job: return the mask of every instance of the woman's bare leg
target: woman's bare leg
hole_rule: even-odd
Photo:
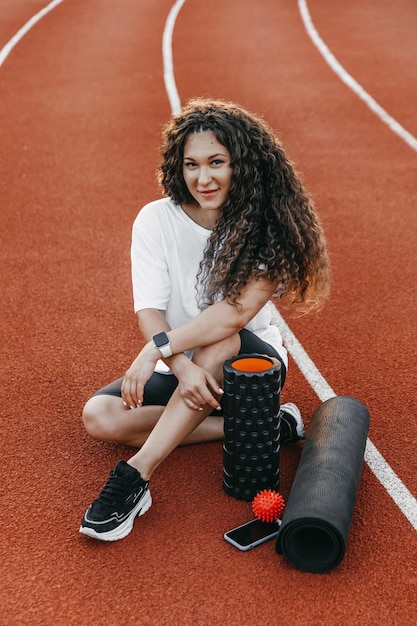
[[[156,424],[141,448],[128,462],[140,472],[143,479],[149,480],[152,474],[162,461],[179,445],[190,437],[195,430],[208,420],[212,409],[211,405],[205,405],[199,410],[190,409],[183,400],[177,387]],[[238,352],[240,345],[240,337],[236,335],[228,339],[211,346],[196,351],[193,360],[212,374],[221,386],[223,383],[223,364],[226,359],[231,357]]]
[[[165,406],[144,406],[133,410],[125,408],[120,397],[106,395],[98,395],[89,399],[84,408],[82,417],[86,430],[92,438],[109,443],[117,443],[140,448],[145,442],[158,421],[164,410]],[[209,416],[178,445],[186,445],[221,440],[223,436],[223,418],[219,416]]]
[[[139,471],[145,480],[149,480],[153,472],[164,459],[179,445],[219,440],[223,438],[223,417],[209,416],[213,409],[209,404],[198,410],[191,409],[186,405],[177,387],[166,406],[145,406],[134,409],[126,409],[120,397],[102,395],[94,396],[85,405],[82,417],[87,431],[92,437],[102,441],[134,446],[141,448],[128,462]],[[219,385],[223,385],[223,362],[239,352],[240,344],[239,335],[235,335],[223,341],[197,350],[193,358],[194,362],[209,371],[218,381]]]
[[[141,448],[128,462],[139,471],[144,480],[149,480],[153,472],[164,459],[178,446],[191,437],[196,436],[197,429],[202,427],[204,422],[210,419],[208,416],[212,410],[211,406],[207,405],[201,410],[189,409],[176,389],[163,413]]]

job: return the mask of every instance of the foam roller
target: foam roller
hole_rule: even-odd
[[[367,409],[360,401],[348,396],[338,396],[325,401],[313,414],[305,443],[288,499],[275,547],[277,553],[285,556],[292,565],[302,571],[314,573],[323,573],[338,566],[344,557],[361,474],[370,419]]]
[[[222,400],[224,423],[223,468],[223,489],[227,494],[239,499],[251,501],[259,491],[269,488],[279,490],[280,440],[280,412],[281,368],[280,363],[275,364],[270,358],[255,354],[237,356],[224,363],[224,394]]]

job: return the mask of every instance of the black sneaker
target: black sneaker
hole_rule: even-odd
[[[115,541],[123,538],[129,534],[133,526],[135,517],[144,514],[151,506],[152,500],[147,481],[143,480],[139,472],[133,467],[124,461],[119,461],[114,470],[111,471],[109,479],[98,497],[87,509],[79,529],[82,534],[104,541]]]
[[[288,443],[297,441],[305,438],[304,426],[300,411],[296,405],[292,403],[283,403],[280,408],[281,434],[281,443]]]

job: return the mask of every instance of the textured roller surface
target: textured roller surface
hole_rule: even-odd
[[[243,355],[239,357],[226,361],[224,365],[224,395],[222,400],[224,420],[223,471],[223,489],[229,495],[242,500],[251,501],[258,492],[264,489],[279,490],[280,438],[280,420],[279,416],[281,379],[280,365],[274,365],[269,359],[255,355]],[[264,360],[267,368],[261,371],[239,371],[232,365],[246,359]]]
[[[363,464],[365,448],[370,419],[368,411],[365,406],[356,399],[346,396],[338,396],[328,400],[318,407],[312,417],[306,440],[285,510],[280,531],[276,541],[276,550],[278,554],[283,554],[293,566],[303,571],[317,573],[323,573],[336,567],[344,557]]]

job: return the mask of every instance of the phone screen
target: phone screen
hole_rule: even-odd
[[[274,522],[263,522],[257,519],[251,521],[225,533],[224,538],[237,547],[241,549],[248,549],[275,537],[277,535],[280,525],[280,521]]]

